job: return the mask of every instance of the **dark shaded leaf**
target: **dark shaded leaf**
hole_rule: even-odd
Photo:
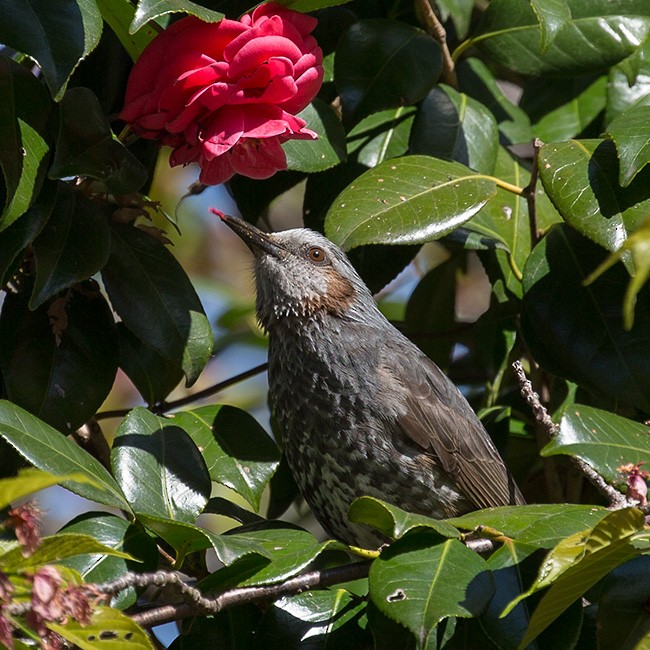
[[[115,194],[128,194],[141,188],[147,180],[147,170],[126,148],[113,134],[97,98],[90,89],[82,87],[68,89],[59,105],[59,128],[54,157],[49,173],[50,178],[62,178],[74,176],[86,176],[103,182],[109,191]]]
[[[629,404],[650,411],[650,395],[647,388],[650,384],[648,357],[650,353],[650,340],[647,335],[650,325],[650,289],[647,285],[638,293],[637,316],[633,329],[625,331],[622,319],[622,297],[629,280],[628,273],[619,264],[588,286],[582,284],[591,271],[597,267],[604,257],[604,251],[566,225],[557,225],[533,250],[524,270],[524,315],[523,324],[526,340],[536,360],[549,371]]]
[[[60,99],[72,73],[80,61],[92,51],[99,41],[102,29],[102,19],[94,0],[59,0],[54,4],[48,0],[7,0],[3,8],[3,19],[0,23],[0,42],[28,55],[36,61],[41,68],[52,97],[56,100]]]
[[[108,259],[110,248],[110,231],[106,206],[90,200],[63,182],[58,185],[55,203],[46,225],[33,242],[33,248],[36,270],[33,293],[28,306],[34,310],[61,291],[91,277],[102,269]]]
[[[495,183],[460,164],[423,156],[409,156],[386,161],[363,174],[341,193],[328,212],[325,222],[326,235],[345,250],[364,244],[412,244],[421,243],[442,237],[470,219],[496,191]]]
[[[477,171],[487,174],[493,174],[499,145],[498,130],[494,115],[476,100],[447,86],[440,85],[433,88],[427,95],[418,108],[411,131],[409,153],[429,155],[447,160],[455,160]]]
[[[102,17],[113,31],[133,61],[136,61],[144,49],[158,33],[157,29],[148,24],[134,33],[130,33],[129,29],[135,16],[136,8],[130,3],[123,0],[95,0]]]
[[[10,225],[26,212],[38,195],[44,179],[49,158],[50,145],[47,130],[47,123],[51,102],[44,88],[27,69],[4,56],[0,55],[0,122],[3,126],[3,134],[0,140],[0,166],[4,180],[4,187],[0,184],[0,231]],[[0,24],[0,42],[8,44],[2,37],[3,20]]]
[[[187,275],[175,258],[160,241],[135,227],[114,225],[112,229],[110,258],[102,274],[111,303],[128,329],[167,359],[182,367],[188,385],[194,383],[210,356],[213,345],[212,331],[199,299]]]
[[[147,404],[151,406],[166,398],[182,379],[183,374],[181,366],[164,357],[144,342],[139,339],[122,323],[117,323],[119,339],[119,365],[133,383]]]
[[[244,411],[231,406],[213,405],[173,414],[173,423],[186,431],[200,450],[208,469],[211,479],[237,491],[257,512],[262,493],[279,464],[280,454],[277,446],[254,418]]]
[[[112,386],[117,368],[117,339],[114,320],[109,308],[94,281],[87,281],[70,290],[62,296],[42,305],[33,312],[28,309],[25,293],[9,294],[5,298],[0,319],[0,362],[8,398],[58,429],[68,433],[75,430],[87,421],[103,403]]]
[[[67,481],[62,485],[71,491],[93,501],[128,511],[129,506],[116,482],[104,467],[84,450],[59,432],[21,408],[5,400],[0,400],[0,435],[23,455],[34,466],[57,476],[80,472],[89,482],[78,483],[73,481]]]
[[[210,498],[211,484],[207,469],[199,450],[186,432],[171,420],[157,416],[140,407],[132,410],[122,421],[117,431],[111,452],[111,463],[114,475],[135,512],[176,520],[186,523],[194,523]]]
[[[415,27],[393,21],[363,20],[355,23],[344,32],[337,46],[334,67],[334,77],[341,97],[344,124],[351,126],[370,114],[383,109],[412,104],[422,99],[438,78],[442,67],[440,47],[434,39]]]

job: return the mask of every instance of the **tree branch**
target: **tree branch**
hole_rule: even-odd
[[[540,236],[537,219],[536,195],[536,191],[539,174],[539,152],[543,143],[538,137],[533,141],[534,153],[532,163],[530,182],[525,189],[525,193],[528,211],[530,232],[531,236],[531,244],[533,247],[538,243]]]
[[[439,44],[441,48],[443,68],[441,73],[440,80],[458,90],[458,82],[454,63],[447,44],[446,32],[430,4],[429,0],[414,0],[416,14],[424,24],[426,32],[434,38]]]
[[[542,404],[537,393],[533,389],[532,384],[527,378],[521,363],[518,359],[513,364],[513,368],[518,379],[522,396],[530,406],[536,421],[546,429],[551,439],[557,434],[559,427],[554,423],[547,410]],[[609,484],[587,463],[578,457],[570,456],[571,459],[581,472],[609,502],[609,508],[618,509],[631,506],[638,507],[638,503],[630,501],[621,493]]]

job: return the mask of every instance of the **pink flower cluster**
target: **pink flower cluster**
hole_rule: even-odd
[[[313,17],[268,2],[236,21],[224,19],[216,23],[205,23],[191,16],[179,20],[155,38],[136,62],[127,85],[125,105],[120,115],[138,135],[173,147],[170,164],[177,165],[197,162],[201,168],[200,181],[207,184],[223,183],[237,173],[253,178],[267,178],[287,166],[281,144],[291,139],[316,139],[316,134],[305,127],[305,122],[295,115],[314,99],[323,81],[322,53],[311,33],[317,22]]]

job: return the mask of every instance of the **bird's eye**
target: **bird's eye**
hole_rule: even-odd
[[[315,246],[311,246],[306,252],[308,259],[312,262],[316,264],[325,264],[328,260],[327,254],[325,252],[321,247]]]

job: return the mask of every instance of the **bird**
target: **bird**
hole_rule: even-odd
[[[325,530],[340,541],[358,547],[376,549],[388,540],[365,523],[348,521],[349,505],[358,497],[371,496],[410,512],[438,519],[459,516],[477,509],[526,503],[490,437],[464,396],[439,367],[387,320],[344,252],[320,233],[302,227],[268,234],[239,217],[227,215],[213,209],[253,252],[257,319],[269,338],[268,359],[269,402],[280,427],[286,460],[302,495]]]

